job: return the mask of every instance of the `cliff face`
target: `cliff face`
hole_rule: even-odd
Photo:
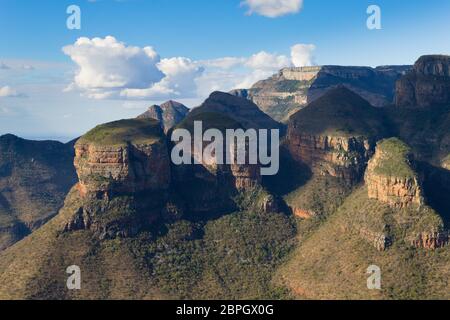
[[[126,192],[130,193],[150,190],[167,189],[170,182],[170,161],[165,143],[142,144],[136,145],[131,144],[115,146],[89,144],[89,143],[81,141],[75,145],[75,165],[79,179],[79,185],[80,191],[84,194],[91,192]]]
[[[416,106],[421,107],[428,107],[438,105],[450,104],[450,56],[438,55],[431,55],[429,56],[422,56],[415,64],[413,69],[404,76],[399,79],[396,84],[396,105],[400,107]]]
[[[62,228],[63,232],[88,229],[93,231],[100,239],[132,236],[140,230],[159,218],[165,209],[170,181],[170,161],[165,138],[157,121],[149,119],[136,119],[132,120],[123,120],[98,126],[79,139],[75,146],[75,165],[80,182],[75,186],[81,196],[79,205],[72,208],[73,214]]]
[[[153,105],[149,107],[147,111],[142,114],[138,116],[139,119],[148,118],[154,119],[160,122],[162,129],[166,132],[179,123],[184,119],[189,112],[189,109],[184,105],[175,101],[170,100],[160,105]]]
[[[367,67],[315,66],[313,67],[287,68],[283,69],[277,74],[268,79],[257,82],[251,89],[232,90],[232,94],[252,100],[256,104],[265,112],[277,120],[286,122],[291,115],[308,104],[322,96],[330,89],[340,85],[345,86],[362,97],[376,107],[382,107],[391,104],[394,96],[395,82],[401,75],[411,68],[410,66],[386,66],[374,68]]]
[[[423,193],[419,176],[412,170],[412,156],[408,147],[397,139],[389,139],[382,142],[378,145],[374,156],[369,162],[365,176],[365,181],[368,188],[368,194],[369,198],[373,198],[386,203],[395,208],[403,208],[415,205],[424,205],[424,200]]]
[[[306,164],[316,172],[341,178],[351,183],[357,182],[362,176],[368,161],[373,152],[375,139],[384,134],[383,122],[374,108],[356,94],[344,87],[331,90],[325,95],[291,117],[288,127],[287,142],[288,148],[293,158]]]
[[[290,127],[288,131],[289,150],[295,159],[304,163],[311,167],[314,171],[323,174],[328,174],[335,177],[343,179],[351,183],[359,180],[364,172],[367,161],[372,153],[373,143],[367,139],[360,137],[319,136],[307,135],[297,132],[296,127]]]
[[[197,154],[192,140],[190,152],[192,159],[196,159],[200,163],[195,165],[181,165],[175,167],[174,176],[176,183],[189,199],[198,199],[198,201],[190,201],[186,204],[193,212],[210,213],[216,211],[228,210],[234,206],[233,197],[239,193],[247,191],[261,185],[260,164],[217,164],[215,157],[209,158],[204,155]],[[220,92],[214,92],[201,106],[192,110],[183,122],[179,124],[176,128],[186,129],[193,134],[194,122],[201,122],[203,133],[208,129],[219,129],[225,138],[225,129],[279,129],[281,125],[262,112],[250,101]],[[210,143],[203,142],[203,152]],[[226,154],[225,145],[222,153]],[[188,185],[191,187],[186,189],[184,185]]]

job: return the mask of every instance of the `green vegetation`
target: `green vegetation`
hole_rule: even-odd
[[[349,90],[344,87],[331,89],[324,95],[311,103],[305,108],[292,115],[290,119],[292,125],[301,132],[311,134],[322,135],[326,135],[374,137],[382,137],[386,135],[388,131],[384,124],[385,122],[381,113],[358,95]]]
[[[30,141],[11,135],[0,136],[0,251],[27,235],[56,214],[61,206],[68,191],[76,181],[76,176],[73,164],[73,149],[72,145],[51,141]]]
[[[157,120],[146,118],[144,119],[133,119],[121,120],[100,125],[91,130],[79,139],[78,143],[90,143],[100,145],[125,145],[129,143],[136,144],[153,144],[161,141],[163,137],[162,130]]]
[[[411,158],[412,156],[410,147],[397,138],[390,138],[381,141],[377,145],[377,153],[381,155],[374,170],[378,174],[389,176],[412,178],[417,177],[416,172],[411,167]]]
[[[195,222],[184,220],[153,227],[139,233],[136,237],[100,241],[89,230],[60,233],[61,226],[77,209],[82,201],[75,189],[69,194],[64,208],[56,218],[19,243],[0,254],[0,298],[108,299],[155,299],[168,298],[187,299],[191,298],[208,299],[241,299],[286,298],[286,292],[281,288],[272,285],[272,276],[275,270],[286,258],[294,244],[295,226],[292,218],[280,213],[265,214],[255,211],[239,211],[215,219]],[[82,291],[65,290],[66,275],[65,268],[74,263],[82,268]],[[111,210],[123,211],[123,205],[129,203],[129,199],[119,198],[108,207],[103,207],[104,215],[115,214]],[[254,190],[263,196],[264,190]]]
[[[354,191],[338,209],[305,236],[299,236],[299,244],[286,263],[277,271],[276,282],[280,285],[286,285],[297,298],[310,299],[450,299],[450,268],[448,264],[450,257],[450,248],[446,247],[432,251],[423,249],[414,249],[410,245],[406,236],[415,229],[422,229],[421,222],[416,220],[412,225],[400,220],[405,215],[419,218],[428,215],[428,222],[436,223],[437,215],[430,209],[408,209],[408,212],[392,209],[379,201],[368,199],[365,187]],[[387,232],[394,240],[393,245],[383,252],[378,251],[371,243],[371,239],[366,239],[359,233],[362,227],[377,232]],[[368,290],[366,286],[367,280],[366,268],[374,264],[382,269],[382,290]],[[297,230],[306,230],[312,223],[308,220],[301,220]]]

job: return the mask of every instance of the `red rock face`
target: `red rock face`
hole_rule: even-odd
[[[137,192],[147,190],[163,190],[168,188],[170,183],[170,161],[165,144],[156,143],[147,145],[103,146],[77,143],[75,147],[76,154],[74,163],[76,168],[79,179],[79,189],[82,194],[90,192]]]
[[[369,162],[365,176],[365,180],[368,190],[368,197],[386,203],[395,208],[406,208],[412,206],[425,205],[421,183],[418,176],[404,177],[392,176],[378,173],[376,169],[383,160],[383,154],[378,148],[374,156]]]
[[[429,233],[423,232],[418,235],[417,238],[412,241],[412,245],[415,247],[419,248],[432,249],[436,249],[442,247],[443,247],[449,243],[449,236],[448,232],[433,232]]]
[[[414,106],[425,107],[450,103],[450,56],[422,56],[416,63],[413,70],[396,82],[396,105],[400,107]]]
[[[353,137],[321,136],[316,136],[303,134],[290,127],[288,131],[288,147],[293,158],[306,164],[319,174],[326,174],[343,179],[350,183],[356,182],[361,178],[368,160],[372,152],[372,143],[368,140],[363,138]]]

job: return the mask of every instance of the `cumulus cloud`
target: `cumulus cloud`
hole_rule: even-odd
[[[75,74],[72,84],[67,87],[65,91],[77,90],[91,98],[98,99],[149,100],[182,99],[204,99],[214,90],[227,91],[237,88],[248,88],[258,81],[267,78],[282,68],[297,65],[307,65],[313,62],[312,54],[315,46],[298,44],[291,48],[291,57],[283,55],[261,51],[248,57],[224,57],[213,59],[196,61],[185,57],[175,57],[161,59],[154,49],[150,47],[141,48],[129,46],[110,36],[103,39],[99,38],[90,39],[86,38],[79,38],[74,44],[63,48],[64,52],[77,64],[78,70]]]
[[[156,67],[160,60],[159,56],[152,47],[146,47],[142,48],[133,46],[127,46],[123,43],[118,41],[112,36],[108,36],[104,38],[95,38],[91,39],[83,37],[78,39],[73,45],[65,46],[62,51],[67,55],[78,65],[79,69],[75,76],[74,85],[81,89],[86,90],[89,96],[96,98],[106,98],[113,94],[121,88],[127,88],[144,89],[155,83],[159,82],[165,75]]]
[[[308,66],[314,65],[314,51],[316,47],[314,45],[310,44],[297,44],[291,47],[291,60],[295,67],[299,67]]]
[[[17,92],[17,91],[9,86],[3,86],[5,87],[0,87],[0,97],[26,97],[26,95],[22,93]]]
[[[301,9],[303,4],[303,0],[245,0],[240,4],[248,7],[247,15],[248,14],[250,15],[255,13],[267,17],[274,18],[285,15],[290,14],[298,13]]]

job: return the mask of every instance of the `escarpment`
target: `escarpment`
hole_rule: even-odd
[[[421,182],[419,175],[414,171],[411,150],[401,140],[394,138],[381,141],[378,145],[374,156],[369,162],[365,176],[365,181],[368,188],[368,194],[369,198],[373,198],[386,203],[395,208],[403,208],[414,205],[418,206],[425,204]]]
[[[288,127],[287,144],[293,158],[306,164],[315,172],[321,174],[327,174],[344,180],[351,184],[357,182],[361,179],[369,159],[373,152],[375,141],[386,133],[382,119],[370,104],[351,91],[344,87],[331,90],[325,95],[291,117]]]
[[[429,107],[439,105],[450,104],[450,56],[442,55],[421,56],[412,70],[398,80],[396,84],[396,105],[400,107],[410,107],[414,106],[423,107]]]
[[[175,129],[186,129],[192,136],[189,152],[193,165],[182,164],[174,167],[174,180],[181,189],[187,183],[190,187],[183,191],[191,199],[198,199],[187,204],[193,212],[205,212],[229,210],[234,206],[233,198],[237,193],[251,190],[261,184],[261,166],[257,163],[247,163],[241,164],[236,161],[237,153],[235,152],[231,163],[226,163],[227,146],[225,142],[221,145],[223,158],[218,160],[216,156],[219,150],[215,150],[211,153],[206,151],[211,142],[202,141],[200,148],[194,148],[194,138],[195,126],[199,126],[199,131],[202,136],[208,129],[217,129],[225,140],[227,129],[235,130],[240,129],[244,131],[248,129],[280,129],[281,125],[273,120],[262,112],[252,102],[225,93],[214,92],[201,106],[193,109],[185,119]],[[245,156],[248,161],[249,149],[245,148]]]
[[[413,246],[418,248],[433,249],[445,246],[448,242],[448,231],[444,230],[444,225],[441,217],[432,209],[427,204],[425,200],[422,179],[420,175],[416,172],[414,161],[409,147],[399,139],[395,138],[389,138],[378,143],[374,157],[369,162],[365,177],[368,197],[386,204],[391,208],[394,219],[397,228],[404,230],[406,235],[405,241]]]
[[[156,120],[148,119],[133,119],[113,122],[98,126],[79,139],[75,146],[76,155],[74,161],[79,181],[76,187],[80,195],[80,205],[76,208],[70,220],[66,222],[63,228],[65,232],[83,229],[89,229],[95,233],[101,238],[125,237],[133,235],[160,217],[168,197],[168,191],[170,184],[170,162],[165,137]]]
[[[391,104],[393,100],[396,80],[407,71],[411,69],[411,66],[381,66],[376,68],[366,67],[340,66],[314,66],[310,67],[298,67],[284,68],[270,78],[257,82],[249,89],[232,90],[231,94],[249,99],[259,106],[263,111],[278,121],[287,122],[290,116],[310,103],[324,95],[329,90],[342,85],[356,93],[376,107],[382,107]]]

